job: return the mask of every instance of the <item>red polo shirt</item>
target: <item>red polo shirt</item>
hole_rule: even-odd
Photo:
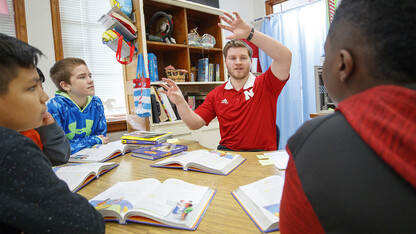
[[[238,91],[234,89],[229,81],[211,91],[207,96],[203,104],[194,111],[204,119],[207,125],[216,117],[218,117],[220,128],[221,139],[220,144],[236,151],[243,150],[277,150],[276,133],[276,106],[278,97],[287,81],[281,81],[275,77],[270,68],[266,72],[257,77],[251,74],[244,87]]]

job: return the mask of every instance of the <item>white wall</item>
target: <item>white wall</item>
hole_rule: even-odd
[[[240,15],[245,21],[250,23],[256,19],[265,16],[265,0],[219,0],[219,5],[220,9],[224,10],[230,13],[234,12],[238,12]],[[232,34],[227,31],[225,31],[225,37],[226,37]],[[254,24],[255,28],[258,29],[257,24]]]
[[[49,77],[49,71],[55,62],[55,57],[53,35],[51,15],[50,4],[50,0],[25,0],[26,24],[27,24],[28,42],[29,44],[36,47],[42,51],[44,55],[40,60],[38,65],[44,74],[46,79],[45,83],[43,85],[45,91],[49,96],[50,98],[54,97],[54,93],[57,89],[56,87]]]

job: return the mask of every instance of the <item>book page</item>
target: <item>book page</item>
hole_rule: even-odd
[[[80,162],[84,161],[87,162],[99,162],[106,159],[107,158],[117,152],[122,152],[118,149],[117,149],[109,147],[100,147],[96,149],[92,148],[90,148],[84,149],[70,156],[70,157],[69,161],[76,162],[76,161]]]
[[[54,171],[58,178],[66,182],[70,190],[73,191],[77,188],[77,186],[81,185],[86,178],[87,178],[89,174],[94,174],[98,177],[99,172],[98,174],[99,169],[103,166],[115,165],[116,163],[109,162],[107,163],[100,163],[80,164],[82,163],[76,164],[65,164],[67,165],[53,167],[53,171]]]
[[[208,151],[206,150],[194,150],[196,151],[191,151],[185,152],[178,154],[174,155],[171,157],[159,162],[155,163],[155,165],[167,165],[173,163],[179,162],[180,164],[185,165],[189,163],[190,162],[195,161],[198,157],[203,156],[203,155],[208,153]]]
[[[110,214],[110,212],[105,211],[113,211],[120,214],[122,216],[130,209],[136,206],[140,200],[141,200],[151,193],[153,193],[156,188],[160,186],[160,182],[155,179],[148,178],[143,180],[126,182],[119,182],[114,185],[100,194],[93,198],[88,202],[103,214]]]
[[[193,160],[194,163],[199,164],[207,168],[211,168],[220,171],[229,165],[230,165],[230,163],[240,157],[239,156],[239,155],[227,152],[211,151],[209,152],[205,152],[201,155]]]
[[[243,191],[256,205],[271,222],[277,222],[279,219],[280,208],[280,204],[283,188],[284,181],[284,177],[276,175],[270,176],[263,179],[247,185],[240,186],[241,191]]]
[[[188,223],[188,228],[190,225],[189,223],[196,222],[197,216],[199,215],[199,211],[204,208],[199,206],[203,200],[206,200],[210,190],[208,187],[191,184],[177,179],[167,179],[155,192],[148,195],[142,200],[137,203],[131,211],[139,211],[147,214],[157,220],[171,225]]]

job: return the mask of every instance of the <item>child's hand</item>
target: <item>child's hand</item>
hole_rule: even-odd
[[[43,114],[43,119],[42,126],[46,126],[54,123],[55,121],[55,120],[51,114],[47,111]]]
[[[101,135],[97,136],[101,139],[103,144],[105,144],[109,143],[109,137],[107,137],[103,135]]]

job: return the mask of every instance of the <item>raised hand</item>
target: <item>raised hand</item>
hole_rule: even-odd
[[[226,12],[223,14],[226,16],[219,16],[222,20],[228,24],[229,25],[225,25],[221,23],[218,23],[218,26],[233,33],[233,34],[225,38],[228,39],[246,39],[250,34],[251,30],[251,26],[243,20],[237,12],[232,12],[235,16],[235,18],[230,14]]]
[[[160,84],[165,90],[159,92],[166,94],[170,101],[176,105],[185,100],[181,91],[174,81],[170,79],[162,78],[163,81],[167,83],[165,84],[162,83]]]

